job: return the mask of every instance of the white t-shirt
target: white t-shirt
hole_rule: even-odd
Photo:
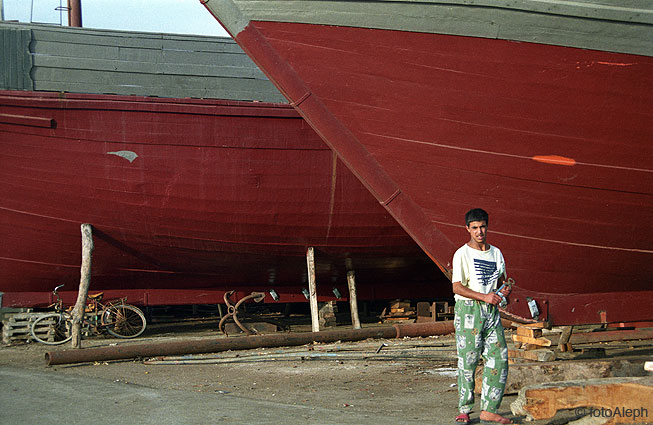
[[[501,275],[506,276],[505,267],[505,262],[501,252],[497,247],[492,246],[486,251],[477,250],[465,244],[454,253],[453,262],[452,282],[458,282],[472,290],[480,293],[487,294],[497,289],[497,283]],[[469,298],[455,294],[455,300],[469,300]]]

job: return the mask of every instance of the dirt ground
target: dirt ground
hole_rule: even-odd
[[[442,424],[451,423],[457,412],[456,363],[454,337],[450,335],[436,337],[375,340],[236,351],[183,357],[187,364],[164,364],[146,359],[51,366],[45,366],[44,357],[46,352],[65,348],[46,346],[34,343],[0,347],[0,365],[41,371],[54,374],[79,376],[152,388],[178,390],[189,392],[228,394],[248,399],[334,410],[345,410],[365,414],[383,414],[388,423],[398,422]],[[145,334],[136,341],[128,341],[102,336],[84,340],[84,347],[108,346],[117,344],[156,343],[192,338],[223,338],[217,330],[217,320],[205,319],[169,324],[149,325]],[[510,416],[510,404],[517,396],[505,396],[500,413]],[[291,331],[308,331],[311,327],[301,323],[292,327]],[[567,423],[567,419],[556,416],[556,420],[538,423]]]

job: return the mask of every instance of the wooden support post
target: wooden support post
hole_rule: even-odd
[[[82,261],[80,275],[80,281],[78,295],[72,314],[73,321],[72,328],[72,348],[81,348],[81,324],[84,317],[87,297],[90,284],[91,276],[92,253],[94,249],[92,233],[92,226],[89,224],[81,224],[82,246]]]
[[[558,348],[561,352],[572,351],[571,348],[572,348],[569,342],[573,331],[573,326],[568,326],[564,327],[559,340],[558,344]]]
[[[351,270],[347,272],[347,279],[349,291],[349,298],[351,314],[353,329],[361,329],[360,318],[359,320],[357,297],[356,291],[355,276],[355,271]]]
[[[316,272],[314,256],[314,247],[309,247],[306,253],[308,273],[309,295],[310,308],[312,325],[312,332],[319,332],[319,318],[316,285]]]

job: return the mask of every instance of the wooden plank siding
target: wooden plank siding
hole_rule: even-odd
[[[225,37],[213,37],[113,31],[13,23],[0,23],[0,41],[2,48],[0,52],[0,89],[10,90],[58,91],[80,93],[151,96],[177,98],[200,98],[287,103],[274,86],[237,45],[232,39]]]
[[[0,89],[32,90],[33,86],[30,74],[30,70],[32,66],[32,57],[28,51],[31,35],[29,30],[21,28],[7,27],[3,26],[0,32]]]

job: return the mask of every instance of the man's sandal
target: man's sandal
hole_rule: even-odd
[[[455,424],[460,425],[467,425],[470,423],[470,419],[469,414],[465,413],[463,413],[455,417]]]

